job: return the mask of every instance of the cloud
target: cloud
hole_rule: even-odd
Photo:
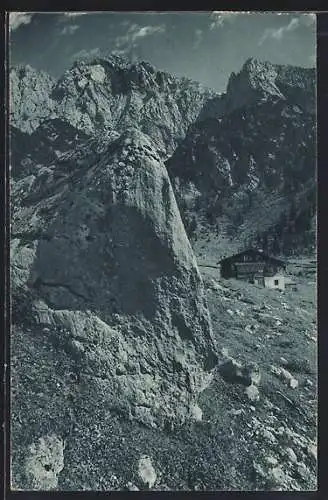
[[[268,39],[282,40],[286,34],[295,31],[300,26],[301,22],[299,17],[293,17],[288,24],[279,28],[274,29],[274,28],[266,28],[258,44],[259,46],[261,45]]]
[[[203,39],[203,31],[200,29],[196,29],[194,35],[195,40],[193,46],[194,49],[197,49],[201,43]]]
[[[116,37],[115,42],[116,49],[122,52],[122,53],[130,50],[132,48],[137,46],[136,42],[141,39],[156,34],[164,33],[166,30],[165,25],[149,26],[142,26],[135,24],[131,24],[125,35],[120,36]]]
[[[67,25],[69,26],[64,26],[62,30],[60,31],[60,35],[72,35],[81,27],[78,25]]]
[[[237,12],[214,11],[213,11],[210,16],[211,21],[210,26],[210,30],[212,30],[221,27],[226,23],[229,22],[229,23],[233,22],[236,18]]]
[[[166,25],[141,26],[137,24],[128,22],[130,24],[124,23],[125,27],[129,26],[129,28],[124,30],[125,35],[120,35],[114,38],[113,42],[115,47],[112,51],[113,54],[126,57],[132,61],[138,60],[138,50],[139,42],[143,40],[148,37],[158,34],[162,34],[166,32]],[[124,24],[120,23],[122,26]]]
[[[131,37],[131,38],[133,42],[138,39],[146,37],[152,35],[156,33],[164,33],[165,31],[165,26],[163,25],[160,25],[156,26],[145,26],[140,28],[136,30],[132,30]]]
[[[10,12],[9,15],[9,27],[11,31],[12,31],[16,30],[19,26],[28,24],[32,21],[33,13],[25,12]]]

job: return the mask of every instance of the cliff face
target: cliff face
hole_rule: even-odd
[[[238,74],[232,74],[228,82],[226,98],[228,102],[228,107],[230,110],[270,98],[277,100],[285,100],[292,104],[300,106],[305,111],[315,113],[315,71],[311,69],[275,65],[268,62],[262,62],[251,58],[245,62],[244,66]]]
[[[187,220],[193,216],[212,225],[217,225],[219,230],[227,230],[242,245],[258,242],[263,236],[271,239],[271,251],[275,239],[281,243],[281,247],[273,250],[288,252],[292,247],[309,248],[314,244],[315,182],[315,77],[314,70],[279,67],[270,64],[248,60],[238,75],[232,75],[225,95],[208,100],[197,121],[189,128],[187,136],[166,164],[179,201],[179,205]],[[294,222],[293,238],[288,235]]]
[[[27,65],[11,69],[9,76],[9,87],[10,97],[9,102],[10,124],[24,132],[30,133],[36,129],[44,119],[54,116],[55,104],[50,96],[52,88],[55,82],[46,72],[41,71],[37,71]]]
[[[187,128],[196,118],[205,101],[215,93],[190,80],[176,78],[166,73],[156,70],[149,64],[144,62],[133,64],[119,57],[113,56],[105,59],[99,58],[88,61],[79,61],[56,82],[44,73],[39,74],[30,68],[11,71],[11,109],[12,117],[11,124],[23,131],[31,132],[36,129],[43,119],[50,117],[61,118],[78,129],[90,135],[104,131],[113,130],[121,132],[130,126],[138,128],[150,137],[163,156],[171,154],[179,141],[184,138]],[[35,101],[43,108],[35,115]],[[20,77],[25,70],[27,77]]]

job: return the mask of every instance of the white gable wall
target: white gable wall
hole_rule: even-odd
[[[276,289],[285,290],[285,278],[283,275],[279,274],[276,275],[268,277],[264,277],[264,286],[268,288],[272,288]]]

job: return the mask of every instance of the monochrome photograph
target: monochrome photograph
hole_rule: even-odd
[[[8,91],[10,247],[10,331],[8,335],[10,375],[10,488],[17,491],[317,491],[317,231],[316,14],[308,12],[160,12],[69,11],[63,12],[8,12]]]

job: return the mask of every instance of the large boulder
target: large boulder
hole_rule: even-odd
[[[12,264],[13,322],[27,342],[34,342],[36,336],[43,336],[67,365],[67,372],[73,372],[77,382],[72,390],[81,397],[84,390],[102,393],[101,403],[149,426],[158,427],[193,416],[198,394],[208,383],[217,358],[200,274],[180,217],[166,169],[154,152],[151,141],[139,131],[130,129],[123,136],[109,144],[99,161],[89,164],[88,157],[76,166],[73,155],[64,181],[51,183],[53,172],[48,168],[50,180],[47,184],[45,169],[43,182],[29,181],[29,189],[24,189],[23,180],[13,186],[12,243]],[[29,412],[37,414],[38,398],[34,392],[25,401]],[[22,359],[13,372],[14,380],[28,370],[28,359]],[[20,355],[13,335],[12,351],[14,358]],[[13,397],[13,413],[17,412],[21,402]],[[67,410],[67,400],[63,401],[62,414]]]

